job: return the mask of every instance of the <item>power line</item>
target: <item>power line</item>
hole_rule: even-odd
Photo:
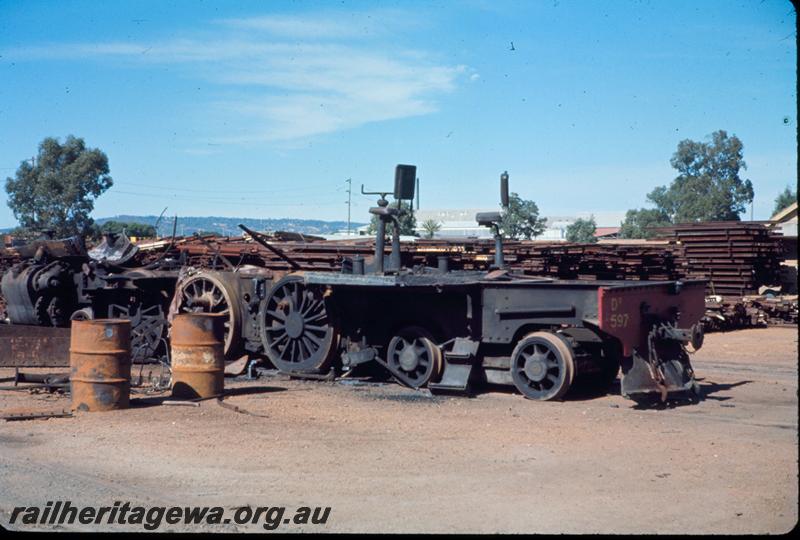
[[[331,184],[318,184],[313,186],[282,188],[259,190],[250,189],[240,190],[201,189],[163,185],[156,185],[125,181],[115,183],[115,185],[142,187],[167,191],[173,191],[207,193],[211,194],[218,193],[239,193],[243,194],[268,193],[317,190],[326,187],[331,187]]]

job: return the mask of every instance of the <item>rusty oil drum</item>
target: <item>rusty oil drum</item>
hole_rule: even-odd
[[[104,411],[129,408],[131,363],[130,342],[131,324],[129,320],[115,319],[72,321],[70,341],[70,385],[73,410],[86,411]]]
[[[190,399],[197,398],[206,398],[222,394],[224,387],[224,344],[223,331],[224,315],[208,313],[183,313],[175,316],[172,324],[171,337],[171,357],[173,388],[171,393],[174,397]]]

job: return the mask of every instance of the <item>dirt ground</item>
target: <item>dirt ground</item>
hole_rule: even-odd
[[[692,357],[705,399],[698,404],[659,410],[640,410],[618,395],[544,403],[528,401],[513,393],[489,392],[470,397],[433,396],[391,384],[353,384],[289,380],[282,376],[226,380],[233,393],[226,402],[265,417],[233,411],[212,400],[195,407],[158,405],[160,398],[137,395],[130,410],[80,414],[74,417],[0,423],[0,525],[16,529],[37,527],[8,525],[12,508],[68,499],[75,505],[111,506],[115,500],[147,505],[219,505],[229,509],[244,506],[331,506],[327,525],[281,525],[277,531],[617,533],[782,533],[793,529],[798,519],[798,392],[797,328],[770,328],[707,335],[704,348]],[[0,390],[0,411],[20,407],[50,409],[70,406],[67,397]],[[164,525],[161,530],[208,531],[264,531],[260,523],[248,525]],[[61,526],[63,530],[141,530],[141,526],[105,525]],[[0,370],[0,378],[9,376],[13,370]]]

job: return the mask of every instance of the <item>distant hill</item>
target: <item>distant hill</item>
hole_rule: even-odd
[[[249,218],[178,216],[176,235],[188,236],[196,232],[211,232],[231,236],[237,236],[241,234],[238,224],[242,223],[249,228],[260,231],[285,231],[320,235],[331,234],[347,229],[347,221],[330,221],[286,218],[270,219],[261,219]],[[101,224],[107,221],[134,222],[155,225],[159,216],[118,215],[112,217],[95,219],[96,223]],[[173,218],[165,215],[158,226],[158,233],[162,236],[168,236],[172,234]],[[351,228],[355,229],[366,224],[351,222]]]

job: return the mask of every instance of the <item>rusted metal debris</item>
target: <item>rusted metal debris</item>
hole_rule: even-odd
[[[166,316],[169,303],[174,291],[178,264],[170,258],[161,259],[157,267],[149,268],[141,265],[141,248],[132,245],[124,235],[105,235],[103,242],[89,253],[74,247],[78,242],[65,242],[68,249],[53,241],[39,245],[35,250],[24,246],[17,249],[16,255],[21,259],[3,274],[0,286],[4,300],[7,320],[14,325],[23,324],[54,327],[67,327],[72,319],[123,318],[131,321],[133,328],[132,334],[133,358],[140,361],[166,356]]]
[[[1,418],[7,421],[19,421],[39,419],[54,418],[72,417],[73,413],[71,410],[62,409],[58,410],[13,410],[0,413],[0,418]]]
[[[16,370],[14,381],[15,386],[20,383],[42,383],[48,385],[54,385],[69,384],[69,373],[27,373]]]
[[[14,325],[0,324],[0,367],[69,367],[69,353],[70,329],[21,325]]]
[[[704,327],[707,332],[732,330],[737,329],[769,326],[798,325],[798,295],[773,296],[751,295],[740,298],[726,298],[719,296],[706,297],[706,311],[703,321]]]

